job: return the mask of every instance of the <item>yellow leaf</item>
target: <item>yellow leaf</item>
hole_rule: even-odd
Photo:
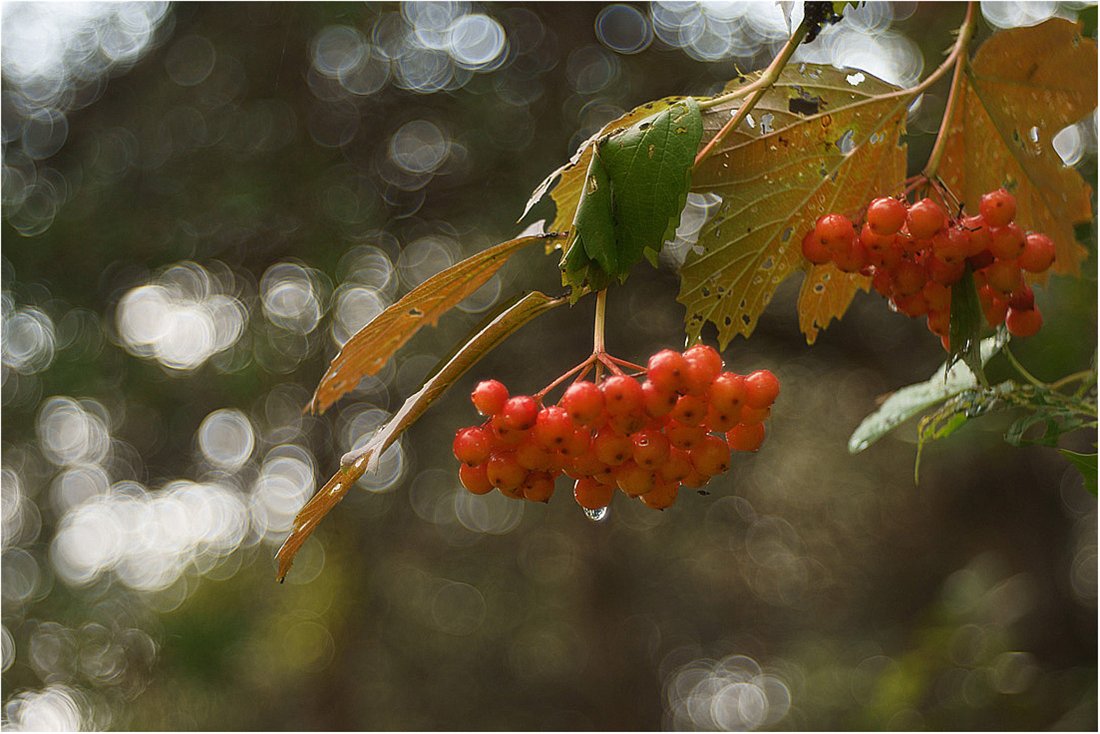
[[[1017,197],[1017,221],[1026,229],[1045,232],[1057,245],[1053,272],[1078,274],[1088,251],[1076,241],[1073,225],[1091,220],[1090,188],[1073,168],[1065,166],[1052,145],[1057,132],[1091,113],[1097,107],[1097,46],[1094,40],[1082,36],[1077,24],[1055,18],[1033,27],[998,32],[981,46],[963,78],[938,173],[945,184],[975,212],[981,194],[1003,186]]]
[[[419,391],[408,398],[403,405],[363,448],[344,457],[341,468],[299,511],[294,521],[291,533],[275,555],[278,561],[277,579],[281,581],[287,573],[298,551],[329,511],[340,502],[354,484],[366,471],[375,469],[383,452],[395,442],[427,409],[438,398],[477,361],[524,324],[548,310],[566,302],[565,298],[551,298],[538,291],[529,293],[509,307],[465,343],[435,374],[428,378]]]
[[[707,320],[715,324],[722,349],[737,334],[748,336],[779,285],[803,265],[801,238],[823,213],[838,212],[855,215],[875,196],[898,193],[905,176],[906,152],[902,138],[910,94],[861,72],[840,71],[832,67],[804,64],[789,66],[743,122],[723,140],[695,171],[691,189],[723,197],[716,214],[702,227],[698,243],[703,252],[689,254],[681,272],[681,291],[677,299],[687,307],[686,326],[689,338],[697,338]],[[809,343],[830,320],[843,314],[858,287],[866,287],[865,279],[839,278],[813,281],[799,300],[800,323]],[[713,136],[736,110],[737,102],[710,108],[704,118],[704,140]],[[748,76],[727,87],[731,90],[753,80]]]
[[[486,249],[444,270],[425,281],[377,316],[348,340],[333,360],[317,388],[309,406],[311,412],[322,413],[344,394],[355,388],[364,376],[376,374],[400,348],[423,326],[436,324],[440,316],[482,286],[518,250],[537,241],[561,239],[559,234],[551,234],[518,238]]]

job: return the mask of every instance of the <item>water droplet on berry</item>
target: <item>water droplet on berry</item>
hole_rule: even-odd
[[[609,506],[597,509],[592,509],[582,508],[584,515],[590,520],[594,522],[600,522],[607,518],[609,511]]]

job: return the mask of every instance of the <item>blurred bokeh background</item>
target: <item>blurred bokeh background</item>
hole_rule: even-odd
[[[496,305],[527,288],[558,292],[556,259],[526,251],[435,329],[421,332],[388,367],[319,419],[300,412],[336,348],[389,303],[436,271],[487,245],[513,236],[528,193],[596,128],[635,105],[668,94],[711,94],[736,71],[763,67],[788,32],[781,8],[770,2],[596,4],[427,2],[348,4],[4,3],[2,11],[3,255],[2,661],[4,728],[283,729],[1095,729],[1097,724],[1097,511],[1078,474],[1048,448],[1011,449],[1000,440],[1008,420],[990,416],[925,451],[920,487],[913,486],[914,425],[851,457],[845,440],[882,393],[929,377],[944,355],[922,322],[891,313],[876,295],[859,295],[848,316],[808,348],[796,328],[796,278],[784,285],[750,341],[737,340],[723,356],[738,371],[769,367],[784,383],[764,449],[664,514],[618,498],[605,522],[589,522],[562,486],[549,506],[467,495],[458,484],[449,439],[475,417],[465,395],[488,375],[530,393],[585,356],[590,347],[592,300],[541,317],[490,355],[392,449],[311,538],[284,585],[273,582],[273,556],[298,508],[337,467],[339,457],[395,410],[429,370]],[[799,50],[799,59],[859,68],[901,85],[936,67],[963,15],[959,3],[870,2]],[[1044,380],[1088,367],[1096,349],[1096,224],[1082,280],[1058,277],[1036,294],[1049,324],[1016,352]],[[669,247],[661,270],[644,265],[610,296],[608,347],[630,360],[682,342],[683,307],[676,303],[678,247]],[[983,3],[981,33],[1082,14],[1095,37],[1095,6],[1076,2]],[[1064,161],[1096,179],[1096,114],[1053,140]],[[912,162],[927,155],[945,98],[942,84],[914,104],[909,123]],[[689,240],[706,202],[693,197],[680,239]],[[1086,450],[1096,435],[1069,437],[1067,445]]]

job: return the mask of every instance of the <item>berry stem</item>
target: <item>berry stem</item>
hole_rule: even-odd
[[[943,155],[959,99],[966,65],[965,50],[973,36],[976,27],[975,2],[968,2],[966,15],[954,47],[945,64],[951,63],[955,65],[949,93],[942,120],[932,151],[922,172],[928,179],[933,180]]]
[[[647,368],[637,364],[609,355],[607,356],[615,363],[620,366],[629,368],[643,373],[647,371]]]
[[[1097,373],[1093,370],[1083,370],[1064,377],[1050,384],[1050,389],[1058,389],[1074,382],[1079,381],[1090,380],[1095,381]],[[1086,383],[1085,388],[1090,383]]]
[[[751,92],[751,96],[742,104],[735,114],[699,152],[695,159],[693,168],[697,169],[701,163],[728,134],[736,128],[761,99],[766,92],[777,80],[792,55],[809,31],[811,24],[808,18],[804,18],[789,38],[779,53],[764,71],[757,81],[747,86],[724,95],[720,95],[699,104],[700,109],[711,108],[728,101],[742,97]]]
[[[584,370],[583,375],[595,360],[597,356],[594,354],[579,364],[564,373],[538,392],[533,396],[537,401],[541,402],[543,397],[570,377]]]
[[[1001,349],[1012,365],[1027,382],[1038,388],[1047,388],[1049,386],[1036,378],[1022,365],[1012,353],[1007,344]]]
[[[595,311],[593,351],[593,355],[605,353],[605,317],[607,293],[607,288],[597,292]]]

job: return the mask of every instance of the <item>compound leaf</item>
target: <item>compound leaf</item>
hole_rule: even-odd
[[[364,376],[376,374],[400,348],[423,326],[436,324],[440,316],[478,289],[517,251],[533,242],[561,239],[558,233],[517,238],[488,248],[436,274],[415,288],[377,316],[348,340],[332,361],[315,392],[309,406],[311,412],[322,413],[344,394],[355,388]]]
[[[716,214],[702,228],[698,242],[701,253],[690,252],[681,273],[679,301],[685,305],[688,337],[696,340],[707,320],[715,324],[722,348],[737,334],[749,336],[780,283],[804,265],[799,242],[821,214],[838,211],[854,216],[874,196],[897,193],[905,177],[906,151],[902,138],[910,95],[863,72],[851,72],[814,64],[788,65],[777,83],[764,94],[751,113],[700,164],[692,179],[692,191],[714,193],[723,198]],[[843,314],[856,290],[869,286],[866,277],[829,275],[820,269],[799,300],[800,323],[809,343],[831,319]],[[708,108],[703,115],[704,139],[712,137],[735,112],[739,101]],[[726,87],[729,92],[756,79],[752,74]]]
[[[1097,42],[1083,36],[1077,24],[1056,17],[1034,27],[1012,29],[996,33],[980,47],[955,94],[959,95],[939,169],[940,178],[974,211],[983,193],[1003,186],[1017,197],[1017,219],[1023,228],[1045,232],[1055,241],[1057,253],[1053,272],[1077,274],[1088,252],[1074,236],[1074,224],[1091,221],[1090,188],[1076,170],[1065,165],[1053,147],[1053,138],[1061,129],[1084,118],[1097,107]]]
[[[278,566],[277,579],[281,581],[286,575],[298,551],[320,522],[366,471],[376,469],[381,456],[423,413],[439,397],[474,364],[520,327],[541,314],[565,302],[563,298],[552,298],[538,291],[527,294],[509,307],[473,336],[437,371],[427,379],[418,392],[409,397],[398,411],[378,431],[365,446],[344,456],[339,471],[298,511],[290,534],[277,553]]]

